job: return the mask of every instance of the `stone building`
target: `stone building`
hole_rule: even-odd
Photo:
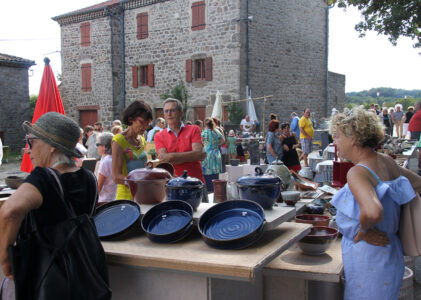
[[[157,116],[162,114],[162,95],[182,81],[189,95],[187,119],[203,119],[214,101],[216,92],[220,90],[224,102],[246,98],[246,91],[250,90],[253,97],[272,96],[264,107],[263,101],[254,101],[258,118],[275,111],[282,120],[288,120],[290,113],[309,107],[320,117],[330,114],[332,105],[339,109],[344,107],[344,76],[327,72],[327,42],[328,6],[324,0],[261,0],[257,1],[243,0],[126,0],[122,1],[113,0],[52,18],[61,25],[62,57],[62,82],[60,90],[66,112],[83,126],[98,119],[107,124],[120,115],[125,106],[135,99],[142,99],[151,104]]]
[[[24,132],[22,128],[23,121],[30,120],[29,84],[28,75],[28,69],[36,62],[22,58],[0,53],[0,135],[3,145],[9,146],[12,152],[24,146]]]

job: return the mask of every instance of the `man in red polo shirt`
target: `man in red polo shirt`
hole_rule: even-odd
[[[203,183],[205,182],[200,161],[206,157],[206,154],[203,149],[201,134],[198,126],[192,125],[186,125],[182,123],[183,109],[182,103],[179,100],[171,98],[165,100],[163,109],[164,113],[164,117],[168,125],[167,128],[156,134],[154,138],[156,149],[160,162],[171,162],[174,166],[176,176],[181,176],[184,170],[188,170],[188,175],[200,179]]]

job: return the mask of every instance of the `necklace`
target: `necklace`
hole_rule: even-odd
[[[53,168],[54,168],[59,165],[64,164],[71,165],[75,165],[73,164],[72,164],[67,161],[63,160],[60,160],[56,162],[50,167]]]

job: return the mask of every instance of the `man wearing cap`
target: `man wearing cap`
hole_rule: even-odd
[[[186,125],[182,122],[183,110],[182,104],[178,99],[169,98],[165,100],[163,109],[165,119],[167,123],[167,128],[156,134],[154,139],[155,141],[156,149],[160,162],[171,162],[174,166],[176,176],[181,176],[184,170],[188,170],[188,175],[199,179],[204,183],[205,181],[200,161],[206,157],[206,152],[203,152],[203,147],[201,134],[198,126],[194,125]]]

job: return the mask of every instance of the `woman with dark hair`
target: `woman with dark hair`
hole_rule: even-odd
[[[385,127],[385,133],[391,136],[392,136],[392,130],[391,132],[392,124],[391,126],[392,122],[391,117],[388,112],[388,109],[386,108],[384,108],[382,112],[381,116],[383,120],[383,123]]]
[[[93,132],[94,128],[92,126],[88,125],[86,127],[85,125],[82,141],[82,143],[85,148],[87,148],[87,141],[89,137]]]
[[[297,139],[296,139],[295,135],[291,135],[290,129],[290,125],[288,123],[284,123],[281,125],[282,137],[284,138],[282,142],[283,154],[282,160],[283,162],[288,168],[297,172],[302,169],[301,168],[301,167],[296,149],[298,145]]]
[[[98,202],[107,202],[115,200],[116,194],[117,186],[114,182],[112,176],[112,148],[111,144],[114,135],[109,132],[105,132],[100,134],[97,138],[97,145],[96,143],[98,153],[101,155],[101,160],[98,169],[98,173],[97,177],[98,181],[98,189],[99,197]]]
[[[282,159],[283,153],[281,141],[277,135],[280,129],[279,128],[280,122],[277,120],[271,120],[268,125],[268,131],[266,137],[266,146],[267,154],[266,152],[268,163],[271,164],[274,160],[278,159]]]
[[[129,172],[135,169],[145,167],[147,160],[147,155],[145,151],[146,141],[143,135],[145,131],[149,126],[153,119],[152,111],[149,105],[145,102],[140,100],[136,100],[127,107],[123,112],[122,117],[122,123],[128,126],[123,132],[115,135],[112,140],[112,169],[113,179],[117,186],[116,200],[127,199],[133,199],[128,186],[126,186],[124,181]]]
[[[211,118],[207,118],[205,121],[205,130],[201,133],[206,153],[206,157],[202,163],[203,172],[207,186],[208,192],[213,192],[213,188],[212,179],[217,179],[218,174],[222,172],[222,160],[220,151],[219,147],[223,142],[224,140],[222,135],[219,131],[215,129],[215,124]]]

